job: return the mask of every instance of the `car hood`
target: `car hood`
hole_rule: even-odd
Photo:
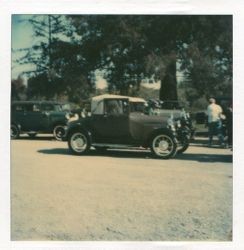
[[[177,118],[176,119],[181,117],[182,115],[182,111],[180,110],[164,110],[160,109],[162,110],[158,110],[158,115],[161,116],[173,116],[173,118]]]
[[[144,124],[158,124],[167,123],[168,119],[169,119],[171,114],[162,116],[163,115],[149,115],[142,113],[136,112],[134,112],[130,114],[130,119],[137,122],[142,122]]]

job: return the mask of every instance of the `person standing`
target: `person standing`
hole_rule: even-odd
[[[232,147],[232,142],[233,126],[233,116],[232,105],[230,102],[228,106],[226,109],[225,113],[226,117],[226,121],[227,135],[227,142],[229,147]]]
[[[216,100],[214,98],[210,98],[209,100],[209,104],[207,108],[208,123],[209,133],[209,141],[208,145],[211,146],[212,144],[214,134],[215,135],[217,135],[219,139],[220,145],[223,146],[224,144],[224,137],[222,132],[222,128],[221,115],[223,111],[222,110],[221,106],[220,106],[216,104]]]

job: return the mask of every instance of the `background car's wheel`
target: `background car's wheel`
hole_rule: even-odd
[[[18,127],[16,125],[12,124],[11,127],[11,139],[15,139],[19,138],[19,136],[20,132]]]
[[[36,138],[34,137],[38,134],[34,132],[30,132],[29,134],[28,132],[28,136],[31,138]]]
[[[58,141],[62,140],[62,138],[65,134],[65,130],[64,125],[56,125],[53,130],[53,134],[56,140],[60,140]]]
[[[179,139],[179,147],[177,149],[177,153],[179,154],[184,152],[188,149],[190,142],[189,144],[189,140],[187,136],[182,137],[184,138]]]
[[[91,144],[91,142],[90,138],[86,132],[80,131],[75,131],[71,133],[68,138],[68,144],[70,151],[74,154],[78,155],[82,155],[88,152],[90,148]]]
[[[177,145],[174,139],[171,135],[164,133],[159,133],[153,137],[151,143],[151,150],[155,157],[163,159],[168,159],[172,157],[176,154],[177,146]]]

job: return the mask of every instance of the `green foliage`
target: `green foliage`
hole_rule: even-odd
[[[17,78],[19,79],[11,80],[11,99],[14,100],[25,100],[26,98],[26,93],[27,89],[22,78],[20,77]]]
[[[94,89],[94,82],[90,66],[84,58],[83,53],[75,42],[72,36],[72,28],[64,15],[36,15],[31,17],[28,21],[32,24],[36,42],[32,47],[27,49],[25,56],[17,60],[21,64],[33,64],[37,67],[34,71],[28,72],[24,72],[29,76],[28,87],[28,98],[54,99],[60,96],[66,95],[70,101],[74,101],[78,102],[83,98],[87,98]]]
[[[90,97],[95,92],[96,70],[102,71],[108,83],[108,92],[129,95],[139,95],[142,80],[146,78],[155,81],[161,80],[161,88],[158,94],[161,99],[168,100],[185,99],[192,105],[202,98],[206,98],[210,95],[219,95],[232,91],[232,16],[205,16],[196,15],[192,16],[178,15],[173,16],[165,15],[76,15],[72,16],[50,15],[37,16],[30,19],[37,39],[36,45],[28,49],[26,56],[19,61],[23,63],[33,63],[37,66],[35,72],[31,72],[31,78],[29,82],[29,96],[42,96],[49,98],[66,95],[70,101],[77,102]],[[178,88],[176,75],[179,70],[184,73],[183,83]],[[176,61],[181,66],[176,70]]]

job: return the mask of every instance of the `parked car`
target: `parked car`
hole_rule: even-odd
[[[129,97],[125,96],[111,95],[106,94],[98,96],[92,98],[91,105],[91,115],[71,122],[68,124],[67,131],[63,139],[64,141],[68,141],[68,146],[71,152],[76,155],[82,155],[88,152],[92,146],[99,150],[109,148],[126,148],[137,147],[150,148],[153,155],[158,158],[165,159],[173,157],[177,151],[177,142],[174,124],[171,118],[169,117],[143,115],[140,113],[130,111]]]
[[[64,127],[65,127],[68,119],[67,112],[63,111],[61,104],[57,102],[47,101],[14,101],[11,106],[11,138],[15,139],[18,138],[21,133],[27,133],[30,137],[34,137],[39,133],[52,133],[57,140],[61,140],[62,136],[64,135],[65,131]]]
[[[152,113],[158,115],[163,115],[163,116],[171,114],[174,117],[175,121],[179,121],[178,126],[180,123],[181,127],[181,133],[184,128],[184,134],[189,134],[189,139],[194,139],[195,131],[190,113],[186,112],[184,105],[181,102],[172,100],[163,101],[159,100],[149,100],[148,103],[149,110],[152,110],[148,113]]]
[[[130,107],[130,111],[135,112],[142,113],[150,115],[157,115],[167,117],[171,117],[174,122],[174,127],[175,125],[178,144],[177,153],[182,153],[186,151],[190,144],[190,139],[193,138],[194,132],[195,130],[192,125],[191,119],[188,113],[180,106],[179,102],[175,101],[168,101],[164,102],[162,101],[152,100],[152,99],[147,102],[142,98],[134,97],[129,97]]]

